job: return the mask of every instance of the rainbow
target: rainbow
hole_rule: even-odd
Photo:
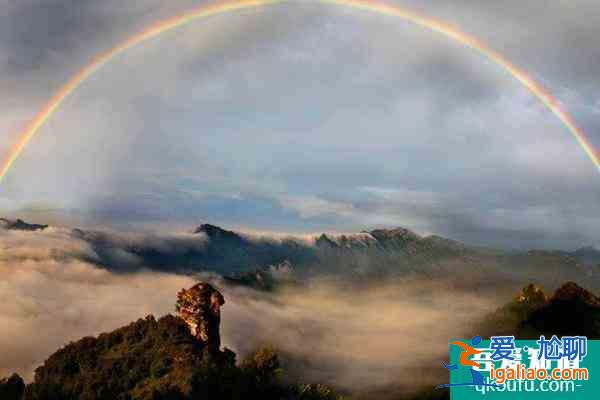
[[[124,41],[113,48],[96,56],[88,65],[71,77],[69,81],[59,89],[44,107],[40,110],[19,135],[17,141],[0,167],[0,183],[4,179],[19,156],[45,123],[61,105],[65,99],[89,77],[114,58],[132,47],[197,19],[219,15],[246,9],[290,2],[295,0],[230,0],[202,6],[179,15],[156,23]],[[372,0],[310,0],[315,2],[333,4],[400,18],[429,29],[452,39],[478,52],[507,71],[545,105],[564,125],[600,172],[600,162],[598,154],[574,120],[562,107],[556,98],[524,71],[518,68],[508,60],[481,41],[440,20],[425,16],[409,9]]]

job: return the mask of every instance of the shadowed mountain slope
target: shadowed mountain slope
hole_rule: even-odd
[[[269,270],[273,266],[286,264],[292,266],[294,278],[303,278],[318,275],[331,275],[362,279],[385,279],[391,277],[415,275],[431,278],[454,280],[457,285],[476,287],[482,289],[503,286],[515,289],[526,280],[554,289],[566,281],[573,281],[600,290],[600,277],[596,268],[581,261],[581,252],[534,250],[526,252],[510,252],[472,247],[453,240],[436,236],[421,236],[405,228],[379,229],[352,234],[322,234],[308,239],[291,236],[280,238],[243,234],[204,223],[188,234],[127,234],[111,231],[72,229],[69,236],[72,240],[85,243],[93,252],[84,261],[115,271],[131,271],[148,269],[186,274],[213,272],[226,276]],[[22,223],[17,226],[38,227],[44,226]],[[58,248],[61,257],[70,257]],[[47,234],[39,231],[31,234]]]
[[[485,318],[481,325],[476,329],[477,333],[485,336],[506,334],[516,336],[520,338],[539,338],[540,334],[549,337],[553,335],[564,336],[584,335],[591,339],[600,339],[600,299],[591,292],[572,282],[567,282],[560,287],[550,296],[546,296],[540,288],[532,284],[523,289],[523,291],[510,302]]]

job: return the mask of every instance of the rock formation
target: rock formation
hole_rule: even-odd
[[[600,307],[600,298],[589,291],[581,287],[574,282],[567,282],[558,289],[551,298],[552,303],[569,302],[578,303],[593,307]]]
[[[208,283],[201,282],[189,289],[182,289],[178,294],[178,299],[176,305],[177,315],[187,323],[193,335],[201,342],[205,345],[210,352],[215,353],[220,352],[220,308],[225,302],[221,293]]]
[[[528,305],[532,307],[539,307],[545,304],[548,300],[547,296],[544,293],[541,288],[540,288],[534,284],[530,284],[523,289],[521,293],[517,296],[515,300],[519,303]]]
[[[534,337],[543,334],[547,336],[555,334],[561,336],[582,335],[592,339],[600,338],[600,299],[592,293],[573,282],[568,282],[560,287],[548,300],[545,304],[532,312],[527,320],[523,321],[522,326],[535,333]]]

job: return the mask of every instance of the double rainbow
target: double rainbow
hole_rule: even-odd
[[[241,10],[289,2],[294,0],[231,0],[203,6],[152,25],[109,50],[97,56],[86,66],[72,77],[33,118],[21,133],[0,168],[0,183],[2,181],[20,155],[40,129],[69,95],[81,85],[85,80],[118,55],[132,47],[166,32],[201,18],[219,15]],[[440,20],[422,15],[409,9],[372,0],[310,0],[316,2],[333,4],[401,18],[446,36],[480,53],[506,70],[535,96],[551,111],[555,114],[573,136],[600,173],[600,160],[598,154],[574,120],[561,106],[558,100],[531,77],[508,60],[479,40]]]

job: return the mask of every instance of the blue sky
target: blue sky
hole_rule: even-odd
[[[406,226],[422,233],[435,233],[482,245],[509,247],[571,247],[600,244],[600,176],[561,123],[503,70],[476,54],[443,37],[400,20],[342,8],[299,1],[288,5],[257,9],[197,22],[135,48],[107,65],[65,102],[22,156],[0,188],[0,209],[7,215],[21,215],[24,209],[48,209],[93,216],[106,224],[168,222],[191,226],[201,222],[284,232],[353,231],[379,226]],[[52,93],[90,58],[147,24],[202,3],[198,1],[114,1],[0,0],[4,12],[0,19],[0,133],[0,153],[5,154],[18,131]],[[546,85],[563,102],[596,145],[600,145],[600,107],[598,66],[600,51],[596,43],[600,28],[600,4],[594,1],[551,2],[540,0],[487,2],[460,0],[452,1],[391,1],[449,21],[488,43]]]

